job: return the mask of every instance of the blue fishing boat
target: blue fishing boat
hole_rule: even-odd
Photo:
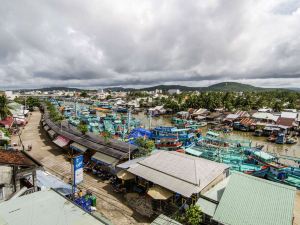
[[[157,142],[157,140],[164,139],[177,139],[182,143],[182,147],[185,148],[187,148],[193,146],[198,141],[198,137],[195,134],[191,129],[179,129],[175,127],[167,127],[159,126],[161,127],[157,127],[152,130],[153,135],[153,139]]]

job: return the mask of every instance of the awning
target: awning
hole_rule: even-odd
[[[135,177],[136,176],[131,173],[125,170],[122,170],[118,172],[117,175],[118,178],[124,180],[131,180],[135,178]]]
[[[49,129],[51,130],[48,130],[47,132],[52,139],[53,139],[56,134],[53,130]]]
[[[45,125],[44,128],[44,130],[48,131],[50,128],[48,125]]]
[[[110,165],[114,165],[117,164],[118,160],[118,159],[112,157],[102,153],[98,152],[97,152],[92,156],[92,160],[95,160],[102,163]]]
[[[76,151],[83,152],[84,153],[88,148],[79,144],[75,142],[73,142],[70,146],[70,148]]]
[[[146,193],[154,199],[161,200],[166,200],[173,196],[173,193],[164,188],[160,186],[156,186],[149,188],[148,192]]]
[[[58,136],[55,140],[53,140],[54,143],[60,147],[65,147],[70,141],[70,140],[62,136]]]

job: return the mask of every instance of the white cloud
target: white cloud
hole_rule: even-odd
[[[258,85],[291,86],[299,85],[300,75],[300,0],[275,0],[271,1],[247,0],[235,0],[231,1],[219,0],[208,1],[154,0],[105,0],[101,1],[59,0],[26,0],[20,1],[14,0],[6,1],[2,0],[0,10],[0,87],[14,87],[63,86],[89,86],[122,85],[126,86],[159,84],[164,83],[183,83],[201,86],[225,80],[238,80]],[[292,78],[296,81],[289,85]]]

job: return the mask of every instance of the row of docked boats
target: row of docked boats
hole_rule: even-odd
[[[141,126],[140,121],[136,119],[131,117],[130,113],[124,114],[118,114],[114,111],[110,113],[98,113],[94,106],[88,106],[83,104],[73,103],[68,103],[56,101],[52,101],[52,104],[56,105],[61,112],[70,124],[77,126],[81,123],[83,123],[87,125],[89,132],[96,133],[94,134],[99,134],[105,131],[110,133],[112,135],[116,135],[120,137],[124,138],[128,135],[128,131]],[[111,109],[110,105],[100,103],[102,104],[97,105],[103,107],[100,109]]]
[[[296,144],[298,142],[298,138],[295,136],[287,135],[283,133],[273,133],[267,137],[267,141],[276,143],[277,144]],[[263,131],[261,130],[256,130],[253,135],[256,136],[261,136],[263,135]]]
[[[300,170],[298,167],[290,166],[280,163],[281,156],[278,156],[262,151],[263,146],[258,146],[254,148],[239,140],[234,140],[219,138],[218,134],[213,134],[212,132],[208,132],[206,136],[202,137],[195,146],[185,149],[185,153],[192,155],[227,164],[230,166],[231,170],[242,172],[273,181],[282,183],[293,186],[300,189]],[[300,166],[300,159],[293,158],[294,162],[297,162]],[[209,140],[213,140],[213,142],[209,142]]]

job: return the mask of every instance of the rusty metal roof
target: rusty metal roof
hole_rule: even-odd
[[[28,166],[41,166],[38,163],[25,153],[20,151],[16,151],[0,150],[0,164],[9,165]]]

